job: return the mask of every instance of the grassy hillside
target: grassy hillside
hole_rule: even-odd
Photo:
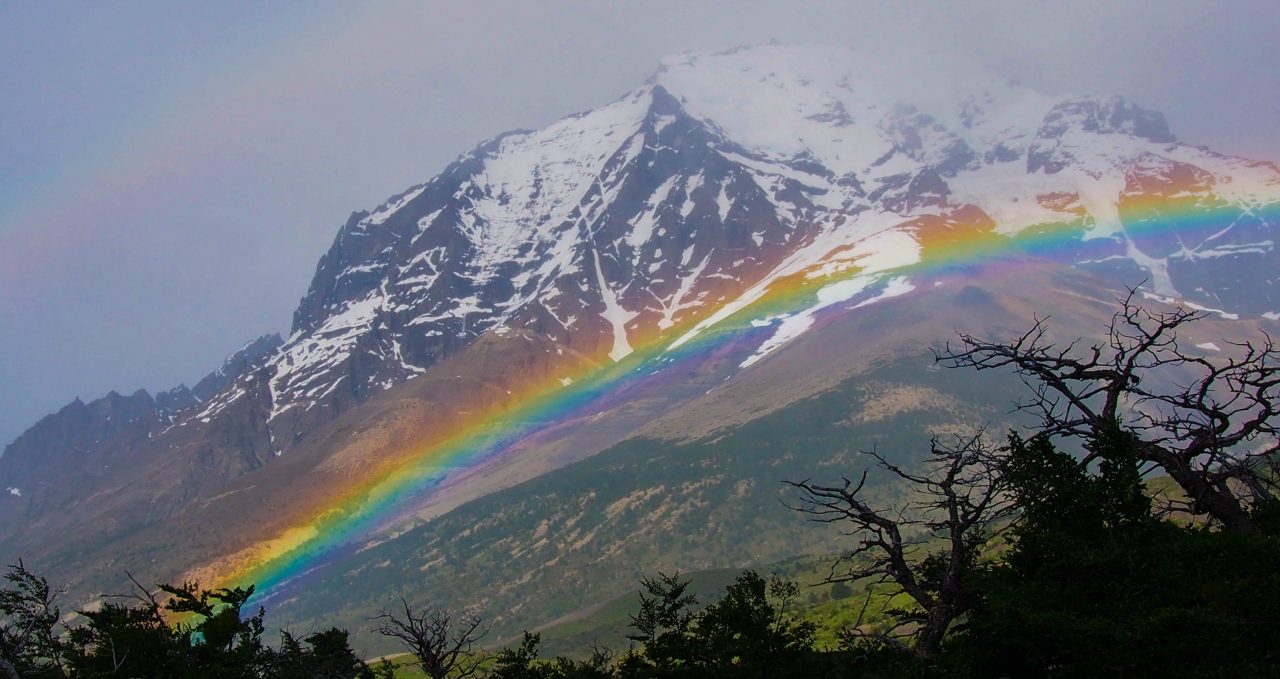
[[[633,439],[586,460],[472,502],[385,542],[339,561],[301,582],[306,595],[272,603],[272,622],[297,628],[334,623],[350,627],[357,644],[373,653],[393,650],[365,632],[368,618],[399,597],[451,607],[472,607],[493,622],[495,638],[506,638],[560,619],[565,624],[588,613],[606,610],[614,598],[634,590],[640,578],[660,570],[705,571],[775,563],[795,556],[834,553],[844,545],[831,527],[812,524],[784,506],[784,479],[835,479],[868,466],[860,451],[873,449],[908,465],[927,449],[929,435],[957,433],[980,421],[1003,427],[1009,410],[1006,395],[1018,392],[998,376],[939,370],[926,355],[896,362],[731,430],[692,441]],[[883,503],[895,502],[902,489],[873,474],[876,494]]]
[[[835,648],[840,632],[855,624],[866,594],[865,585],[835,586],[823,582],[836,555],[799,557],[755,567],[761,574],[775,574],[800,585],[800,597],[788,611],[796,617],[818,624],[817,644],[819,648]],[[582,655],[597,646],[620,652],[632,645],[626,636],[635,632],[630,628],[631,618],[638,610],[640,589],[637,583],[633,590],[565,620],[557,621],[536,630],[540,635],[545,656],[563,655],[572,657]],[[720,599],[727,588],[743,571],[731,568],[681,573],[690,583],[690,590],[702,605]],[[872,626],[885,618],[879,609],[885,600],[874,595],[863,622]]]

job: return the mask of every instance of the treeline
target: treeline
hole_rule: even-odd
[[[577,658],[541,658],[539,634],[525,633],[517,645],[494,652],[480,650],[487,631],[480,617],[402,603],[376,619],[374,631],[400,642],[419,671],[434,679],[477,677],[516,679],[731,677],[1225,677],[1280,676],[1280,473],[1280,356],[1269,338],[1213,360],[1182,350],[1176,336],[1198,313],[1149,314],[1129,297],[1097,346],[1051,344],[1042,322],[1010,343],[968,337],[938,351],[939,362],[955,366],[1016,371],[1031,388],[1024,408],[1040,416],[1039,428],[995,437],[980,429],[952,441],[934,441],[923,464],[907,468],[873,452],[866,458],[909,487],[903,506],[878,506],[864,491],[866,471],[835,481],[791,481],[793,509],[853,540],[825,580],[861,594],[847,598],[858,614],[836,643],[818,644],[816,624],[797,615],[798,584],[746,570],[719,599],[703,605],[678,574],[644,579],[626,650],[583,649]],[[51,585],[17,563],[0,594],[0,675],[11,677],[392,677],[398,671],[390,662],[362,663],[339,629],[264,643],[263,611],[245,611],[254,589],[203,590],[195,585],[142,587],[130,598],[113,599],[64,627]]]
[[[264,610],[246,617],[244,607],[254,588],[204,590],[193,584],[178,586],[161,585],[159,596],[139,584],[134,594],[111,598],[96,609],[76,612],[84,621],[63,626],[56,600],[58,592],[19,562],[8,569],[5,588],[0,590],[0,676],[16,679],[80,677],[182,678],[309,679],[388,679],[394,675],[389,664],[370,667],[360,660],[349,646],[347,632],[336,628],[299,638],[283,631],[278,649],[264,644]]]

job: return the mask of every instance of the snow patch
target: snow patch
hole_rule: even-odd
[[[879,281],[879,275],[859,275],[847,280],[837,282],[823,287],[817,292],[815,303],[802,311],[782,317],[781,321],[771,337],[764,342],[754,353],[740,364],[739,368],[747,368],[802,334],[813,326],[817,313],[832,306],[852,299]],[[855,309],[910,292],[915,287],[904,277],[897,277],[889,280],[878,294],[851,307]]]
[[[1164,304],[1173,305],[1183,305],[1191,309],[1198,311],[1215,314],[1226,320],[1239,320],[1239,314],[1227,312],[1223,310],[1209,307],[1185,300],[1170,296],[1162,295],[1146,291],[1142,291],[1142,295],[1144,299],[1151,299]]]
[[[890,280],[882,291],[874,297],[863,301],[850,308],[855,309],[862,308],[884,300],[900,296],[910,292],[916,288],[906,277],[898,277]]]
[[[662,115],[657,117],[654,123],[654,130],[655,134],[659,134],[668,126],[676,120],[675,116],[671,115]]]
[[[646,210],[636,217],[633,222],[633,227],[626,237],[626,242],[633,248],[637,248],[650,240],[653,234],[658,218],[658,214],[672,189],[679,178],[673,175],[657,188],[646,204]]]
[[[593,255],[597,280],[605,310],[602,316],[611,325],[613,338],[613,346],[609,354],[610,358],[616,361],[620,360],[631,353],[632,349],[628,342],[627,332],[625,327],[626,323],[636,316],[636,312],[629,312],[620,306],[615,293],[609,286],[604,278],[599,258],[598,251],[593,249]]]
[[[728,196],[728,192],[727,181],[721,184],[720,191],[717,197],[718,214],[721,223],[724,223],[732,207],[734,200]]]
[[[1239,314],[1227,312],[1223,310],[1205,306],[1184,300],[1184,304],[1188,307],[1195,310],[1215,314],[1226,320],[1239,320]]]
[[[667,302],[658,301],[663,306],[662,318],[656,323],[660,329],[665,330],[674,325],[674,316],[683,309],[698,305],[697,301],[685,303],[685,298],[693,289],[696,282],[710,260],[709,254],[691,272],[681,278],[681,282],[678,289]],[[690,245],[690,249],[686,251],[686,255],[693,249]]]
[[[861,276],[914,264],[920,261],[921,247],[909,233],[892,227],[901,221],[901,216],[885,213],[879,213],[845,221],[842,226],[836,226],[823,231],[808,244],[787,257],[780,265],[738,297],[723,306],[672,343],[668,349],[674,349],[691,340],[703,331],[727,319],[761,298],[777,280],[787,276],[802,274],[812,278],[830,277],[852,268],[858,268]],[[856,243],[853,247],[847,247],[850,242]]]
[[[361,221],[359,226],[375,226],[383,223],[411,201],[419,196],[425,190],[426,186],[425,184],[404,194],[400,197],[382,206],[376,211]]]

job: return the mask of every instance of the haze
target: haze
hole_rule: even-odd
[[[40,417],[74,398],[193,383],[244,342],[266,332],[287,332],[291,313],[321,255],[346,217],[435,174],[452,158],[486,138],[511,128],[536,128],[568,113],[600,105],[641,84],[664,54],[778,40],[856,45],[872,53],[961,52],[1046,93],[1118,94],[1165,113],[1175,134],[1185,141],[1255,158],[1280,159],[1280,90],[1270,78],[1280,67],[1274,39],[1280,8],[1276,3],[1105,2],[1023,3],[880,3],[491,3],[270,5],[138,3],[12,3],[0,7],[0,442],[7,442]]]

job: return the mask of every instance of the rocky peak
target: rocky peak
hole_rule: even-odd
[[[284,343],[279,334],[271,333],[259,337],[247,343],[227,358],[220,367],[200,380],[191,390],[191,394],[201,402],[209,400],[233,383],[242,375],[271,354]]]
[[[1161,113],[1141,107],[1118,96],[1105,98],[1083,97],[1064,100],[1055,106],[1044,118],[1037,136],[1043,138],[1059,138],[1071,129],[1096,134],[1121,134],[1163,144],[1176,142],[1169,129],[1166,119]]]
[[[1077,219],[1083,208],[1075,176],[1123,177],[1141,154],[1175,142],[1162,116],[1117,98],[1052,99],[971,64],[947,63],[927,78],[911,77],[892,60],[846,48],[767,46],[667,58],[647,84],[600,108],[566,117],[540,130],[511,132],[482,143],[429,180],[399,193],[374,210],[352,213],[319,263],[310,287],[294,315],[293,334],[245,383],[222,390],[200,413],[201,419],[218,415],[239,398],[262,404],[273,441],[296,442],[322,419],[425,371],[496,326],[522,327],[589,355],[625,356],[640,338],[650,338],[726,304],[745,286],[768,279],[782,262],[819,243],[866,237],[874,232],[849,216],[864,213],[911,219],[920,215],[977,214],[976,223],[1008,225],[1005,215],[1039,205],[1038,193],[1060,195],[1064,219]],[[988,199],[1010,184],[1014,161],[1025,157],[1027,174],[1077,170],[1068,180],[1008,197],[1008,206]],[[1114,223],[1113,210],[1092,214],[1097,226]],[[1054,210],[1031,210],[1029,219],[1057,219]]]
[[[1100,139],[1110,135],[1119,137],[1121,147],[1132,147],[1132,142],[1137,140],[1159,144],[1174,144],[1176,139],[1169,130],[1167,122],[1161,113],[1145,109],[1118,96],[1106,98],[1081,97],[1062,100],[1045,115],[1028,154],[1027,170],[1032,173],[1042,170],[1048,174],[1053,174],[1075,164],[1097,165]],[[1115,150],[1116,143],[1102,142],[1104,155],[1108,146]]]
[[[27,501],[34,497],[37,488],[62,482],[74,486],[67,479],[72,476],[87,473],[99,473],[111,463],[110,456],[102,452],[129,439],[135,441],[157,425],[155,401],[145,390],[139,390],[128,396],[113,391],[100,398],[86,403],[78,397],[57,412],[43,418],[6,446],[0,460],[0,486],[20,488],[27,492]]]

